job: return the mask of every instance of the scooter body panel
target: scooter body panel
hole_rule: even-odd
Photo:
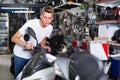
[[[41,53],[36,53],[38,54],[35,54],[33,58],[27,63],[23,70],[18,76],[16,79],[17,80],[54,80],[55,77],[54,68],[53,66],[50,65],[52,64],[46,63],[47,62],[43,60],[43,57],[41,57]]]
[[[55,70],[55,74],[67,80],[69,80],[69,65],[70,59],[68,58],[62,57],[58,57],[58,58],[55,62],[55,66],[54,64]],[[63,72],[61,73],[58,72]],[[60,70],[62,71],[59,71]]]
[[[44,69],[36,72],[32,75],[21,80],[54,80],[55,76],[54,69],[53,67],[49,67],[51,68]]]

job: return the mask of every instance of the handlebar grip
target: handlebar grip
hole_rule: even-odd
[[[22,51],[34,51],[31,49],[25,49]]]
[[[36,47],[33,47],[34,49],[35,50],[31,49],[25,49],[22,51],[32,51],[36,50]]]

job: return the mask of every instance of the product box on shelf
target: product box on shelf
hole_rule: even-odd
[[[90,41],[88,47],[89,45],[89,49],[87,50],[89,50],[91,54],[95,56],[101,60],[108,60],[109,51],[109,47],[107,42],[104,40],[97,40],[95,41]]]

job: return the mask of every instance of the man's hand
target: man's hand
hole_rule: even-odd
[[[25,47],[28,49],[32,49],[33,51],[34,48],[32,43],[26,43]]]

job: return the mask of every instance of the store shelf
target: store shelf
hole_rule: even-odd
[[[120,23],[120,20],[106,20],[104,21],[100,21],[95,23],[98,24],[110,24],[108,23],[112,24],[116,23]]]
[[[114,1],[119,1],[117,0],[103,0],[95,2],[98,4],[107,3]]]
[[[81,3],[69,2],[67,2],[67,3],[59,5],[59,6],[54,7],[55,12],[59,12],[65,10],[72,9],[70,8],[80,7],[81,5]]]
[[[112,8],[118,6],[120,4],[120,0],[103,0],[96,2],[96,6],[97,5],[105,7],[111,7]],[[97,24],[116,24],[120,23],[120,20],[102,20],[104,21],[99,21],[95,23]]]
[[[46,3],[42,3],[32,4],[12,4],[14,3],[9,4],[5,3],[7,4],[0,4],[0,7],[41,7],[46,6]]]
[[[0,36],[4,36],[8,37],[8,34],[0,34]]]
[[[102,0],[98,2],[96,2],[96,5],[108,7],[114,7],[119,5],[120,4],[120,0]]]
[[[9,25],[8,14],[3,13],[3,14],[0,15],[0,54],[4,53],[8,53],[9,51]]]

